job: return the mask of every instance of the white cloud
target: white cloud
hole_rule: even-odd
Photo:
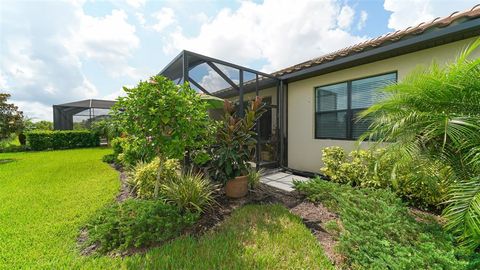
[[[145,26],[146,22],[146,20],[144,14],[139,12],[136,12],[135,15],[138,21],[141,26]]]
[[[10,3],[8,7],[8,12],[2,12],[0,19],[0,24],[2,28],[2,48],[0,52],[0,85],[9,82],[5,90],[12,95],[12,98],[28,116],[40,119],[51,119],[51,105],[82,99],[98,97],[99,91],[89,78],[84,74],[84,61],[88,59],[98,64],[113,76],[123,76],[138,77],[138,71],[128,65],[127,61],[139,44],[139,40],[135,33],[135,28],[127,23],[127,16],[125,12],[116,9],[105,17],[93,17],[85,14],[81,2],[27,2],[19,1]],[[49,10],[48,19],[45,19],[44,10]],[[30,18],[19,23],[18,18]]]
[[[355,12],[352,8],[347,5],[346,5],[342,7],[338,16],[337,21],[338,27],[342,29],[349,29],[352,23],[354,18]]]
[[[0,73],[0,91],[8,89],[8,84],[6,76],[1,72]]]
[[[197,14],[194,17],[196,20],[197,21],[202,24],[208,22],[209,18],[207,14],[203,12],[201,12]]]
[[[153,29],[158,32],[161,32],[168,27],[175,23],[175,13],[173,9],[165,7],[163,7],[158,11],[152,14],[152,18],[153,16],[156,20],[156,24],[152,25],[152,29]]]
[[[385,0],[384,5],[385,10],[392,12],[389,19],[388,27],[395,30],[398,30],[406,28],[410,26],[415,26],[420,23],[432,20],[437,17],[442,17],[447,16],[456,11],[461,11],[469,9],[478,4],[478,0],[458,0],[454,1],[448,0],[404,0],[400,1],[396,0]]]
[[[220,75],[212,69],[209,69],[207,74],[201,78],[201,80],[199,84],[204,87],[207,91],[212,92],[216,91],[230,87],[230,84],[223,79]],[[234,78],[234,77],[232,73],[236,71],[235,69],[229,68],[225,66],[219,65],[217,63],[217,67],[229,78],[236,84],[238,84],[238,80]]]
[[[122,10],[113,10],[112,13],[104,17],[94,17],[84,14],[82,10],[77,10],[77,18],[79,25],[71,30],[71,36],[65,38],[63,42],[65,47],[69,49],[74,54],[80,57],[84,56],[97,61],[113,76],[121,76],[126,75],[132,77],[136,77],[134,70],[127,65],[126,61],[131,55],[134,49],[138,47],[140,42],[135,33],[135,27],[127,22],[128,15]]]
[[[130,6],[134,8],[140,8],[144,6],[146,2],[146,0],[125,0],[126,3]]]
[[[368,13],[366,11],[362,10],[360,13],[360,17],[358,22],[357,25],[357,29],[360,30],[364,28],[366,24],[366,20],[368,19]]]
[[[214,17],[202,25],[198,35],[191,37],[184,34],[181,28],[170,34],[170,39],[165,44],[163,48],[166,53],[174,55],[183,49],[195,51],[200,53],[246,65],[255,61],[263,61],[267,63],[262,70],[271,71],[288,66],[338,49],[364,40],[365,37],[356,36],[339,27],[337,23],[337,18],[344,6],[333,0],[313,1],[293,1],[285,0],[279,1],[267,0],[263,3],[241,2],[238,10],[223,9]]]
[[[19,109],[19,110],[23,111],[24,115],[29,116],[27,117],[32,118],[33,121],[46,120],[52,121],[53,119],[53,113],[52,106],[49,106],[39,102],[33,102],[21,101],[12,99],[11,101],[20,108]]]

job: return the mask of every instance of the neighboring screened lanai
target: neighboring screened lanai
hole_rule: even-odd
[[[105,100],[90,99],[56,105],[53,105],[53,110],[54,130],[70,130],[78,128],[89,128],[92,122],[108,117],[111,108],[115,103],[115,101]]]
[[[285,133],[285,121],[283,120],[285,116],[284,106],[277,106],[285,103],[283,82],[273,75],[218,59],[192,52],[184,50],[167,65],[159,74],[164,76],[172,80],[178,84],[185,82],[189,82],[192,88],[196,89],[198,92],[222,98],[234,100],[237,107],[237,113],[242,116],[248,100],[243,96],[248,93],[255,93],[258,97],[260,89],[275,88],[277,100],[265,99],[264,101],[269,109],[268,116],[272,118],[269,121],[259,121],[256,126],[259,137],[255,153],[255,162],[258,167],[269,166],[277,166],[282,163],[285,152],[285,145],[284,136],[278,136]],[[275,158],[266,161],[260,157],[260,153],[268,148],[273,148]],[[260,131],[269,129],[271,125],[275,130],[263,137]],[[263,122],[263,128],[260,127]]]

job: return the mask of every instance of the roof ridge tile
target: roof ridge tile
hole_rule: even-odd
[[[450,25],[455,21],[462,19],[468,19],[480,17],[480,4],[478,4],[463,12],[456,11],[445,17],[437,17],[430,21],[420,23],[416,26],[410,26],[404,29],[398,30],[384,34],[374,38],[364,40],[360,42],[311,59],[271,73],[275,76],[278,76],[290,73],[294,71],[320,64],[340,57],[344,57],[354,53],[358,53],[371,47],[377,47],[387,42],[395,42],[409,35],[419,35],[432,28],[442,28]]]

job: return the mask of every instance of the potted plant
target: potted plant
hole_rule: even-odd
[[[257,141],[257,134],[254,130],[257,119],[265,112],[261,97],[257,97],[249,104],[242,117],[239,116],[231,102],[227,100],[224,101],[224,116],[222,117],[221,124],[217,131],[217,140],[213,155],[214,159],[213,161],[214,177],[219,180],[223,181],[225,185],[225,192],[228,197],[235,198],[239,198],[245,196],[248,191],[248,172],[250,166],[248,162],[251,158]]]

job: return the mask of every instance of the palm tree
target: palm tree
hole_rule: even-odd
[[[390,142],[387,147],[392,151],[396,151],[401,156],[411,158],[427,158],[443,162],[449,169],[448,179],[449,193],[445,201],[446,207],[443,213],[447,220],[446,228],[454,234],[462,245],[473,251],[480,246],[480,58],[471,59],[472,52],[480,46],[480,39],[478,39],[464,50],[455,62],[442,67],[434,63],[429,68],[418,68],[399,83],[388,86],[381,91],[385,93],[385,99],[366,110],[362,113],[362,117],[372,119],[372,123],[369,130],[360,139],[375,139],[377,143]]]

